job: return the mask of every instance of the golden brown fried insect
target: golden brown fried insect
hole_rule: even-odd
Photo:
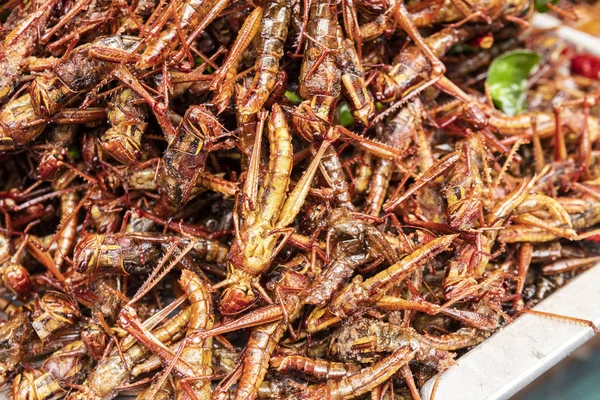
[[[39,400],[64,396],[65,391],[51,374],[34,370],[32,371],[24,371],[15,377],[12,383],[12,389],[13,399],[18,400]]]
[[[31,345],[31,343],[35,337],[35,332],[32,328],[29,319],[29,315],[27,311],[16,313],[9,321],[0,325],[0,343],[2,344],[0,353],[2,361],[0,363],[0,382],[5,382],[9,373],[22,361],[25,359],[29,351],[28,349]]]
[[[477,243],[466,243],[456,249],[455,256],[450,262],[443,283],[445,296],[450,299],[462,296],[462,292],[467,291],[476,284],[475,278],[482,275],[490,261],[492,248],[498,236],[498,229],[490,229],[480,234]],[[517,209],[530,196],[528,192],[533,184],[533,180],[526,180],[503,200],[494,205],[491,211],[484,217],[489,228],[500,228],[508,216]],[[552,199],[546,200],[543,196],[539,196],[539,205],[547,209],[554,206]],[[561,223],[570,224],[569,217],[558,217]],[[567,231],[575,233],[570,227]]]
[[[161,244],[165,241],[156,235],[135,233],[133,234],[122,234],[108,235],[86,234],[77,244],[74,251],[74,268],[80,272],[95,272],[97,268],[102,267],[120,269],[126,273],[147,272],[151,269],[147,262],[159,260],[161,253]]]
[[[386,102],[398,100],[405,96],[422,78],[422,73],[430,71],[431,65],[427,58],[418,45],[413,45],[408,47],[398,54],[394,61],[394,65],[388,73],[378,73],[373,81],[372,87],[374,91],[375,98],[381,102]],[[432,35],[424,40],[425,44],[436,57],[441,57],[455,44],[463,41],[472,35],[473,33],[470,29],[449,27],[442,30]]]
[[[101,399],[107,397],[114,396],[120,386],[124,384],[129,375],[129,369],[139,362],[150,353],[144,346],[138,343],[134,344],[131,339],[126,343],[121,343],[121,349],[126,365],[122,360],[120,354],[115,350],[107,357],[100,361],[88,376],[86,380],[76,392],[72,392],[67,398],[71,400],[96,399]],[[181,335],[190,318],[191,313],[189,308],[186,308],[169,320],[161,327],[154,330],[153,333],[154,337],[161,341],[171,340]],[[158,313],[152,318],[145,322],[149,329],[157,324],[164,317],[163,313]],[[169,311],[168,307],[163,311]]]
[[[118,67],[117,62],[124,61],[111,53],[129,55],[133,53],[140,43],[136,37],[116,36],[103,37],[90,44],[80,46],[59,62],[49,71],[33,80],[29,88],[29,93],[12,100],[5,105],[0,112],[0,141],[4,149],[13,149],[30,143],[43,131],[45,119],[51,117],[58,121],[60,111],[78,95],[93,88]],[[71,113],[67,120],[72,119],[69,123],[84,121],[93,117],[93,113]]]
[[[85,347],[81,341],[76,341],[67,345],[62,349],[55,352],[48,357],[41,366],[39,370],[24,371],[13,380],[13,395],[15,399],[30,400],[38,400],[50,398],[54,398],[54,396],[64,396],[69,387],[63,383],[79,383],[90,364],[85,359]]]
[[[402,151],[407,151],[413,141],[417,138],[422,130],[423,109],[423,105],[420,99],[417,97],[410,101],[392,118],[388,122],[385,126],[378,125],[378,136],[381,141]],[[374,170],[365,204],[364,212],[369,215],[378,216],[380,212],[386,196],[394,166],[392,161],[387,159],[379,159]],[[430,154],[424,154],[420,159],[419,164],[426,165]]]
[[[319,305],[326,304],[334,293],[343,287],[358,267],[371,261],[378,257],[383,257],[388,262],[393,264],[398,258],[398,256],[384,237],[376,228],[359,219],[343,209],[334,209],[330,216],[328,237],[330,245],[334,246],[330,263],[324,267],[324,271],[315,278],[304,301],[308,304]]]
[[[256,43],[256,55],[255,74],[253,82],[241,101],[239,112],[244,116],[258,113],[275,87],[279,70],[280,60],[283,55],[284,46],[288,31],[288,27],[290,20],[291,11],[288,0],[271,0],[266,2],[265,7],[264,15],[261,22]]]
[[[323,144],[300,180],[286,199],[285,197],[290,181],[292,162],[292,151],[291,136],[281,108],[274,105],[271,112],[268,127],[270,146],[270,160],[268,172],[263,185],[258,189],[258,175],[260,140],[261,134],[257,134],[257,143],[254,148],[250,167],[243,191],[248,200],[244,201],[241,206],[242,224],[239,228],[239,233],[232,245],[228,257],[231,264],[231,270],[227,280],[230,286],[225,289],[221,298],[220,311],[225,314],[234,314],[246,308],[255,301],[254,289],[257,285],[257,277],[270,266],[272,261],[293,230],[287,227],[299,212],[328,142]]]
[[[29,143],[36,139],[42,132],[45,127],[41,124],[33,124],[39,119],[33,107],[32,97],[28,94],[25,94],[4,105],[0,111],[0,148],[4,150],[11,150]]]
[[[22,19],[4,39],[2,46],[2,58],[0,64],[0,103],[3,103],[13,92],[19,83],[27,58],[34,50],[38,44],[38,32],[42,31],[49,20],[57,3],[57,0],[49,0],[42,4],[38,5],[38,9],[30,13],[27,17]]]
[[[364,126],[369,126],[374,115],[375,111],[375,104],[367,88],[361,61],[357,53],[354,43],[349,38],[342,41],[338,58],[338,62],[342,71],[341,77],[342,87],[342,92],[346,98],[350,109],[355,120],[359,122]]]
[[[314,360],[303,356],[272,356],[270,362],[271,368],[275,368],[278,373],[300,373],[311,378],[322,380],[339,379],[354,374],[360,370],[360,366],[353,363],[345,363],[335,362],[318,359]]]
[[[354,374],[343,378],[338,381],[331,380],[319,385],[314,386],[310,386],[302,393],[297,395],[291,396],[291,399],[320,399],[324,398],[331,399],[351,399],[367,393],[386,381],[399,369],[403,366],[408,364],[415,355],[415,350],[408,348],[402,348],[397,350],[389,356]]]
[[[300,75],[300,95],[307,100],[315,96],[330,96],[337,98],[341,92],[341,71],[337,64],[337,57],[340,45],[339,40],[341,29],[337,21],[337,9],[336,2],[328,0],[311,1],[310,14],[307,26],[307,38]]]
[[[180,42],[184,42],[185,36],[193,30],[200,26],[204,26],[214,19],[223,8],[228,4],[227,0],[223,2],[204,0],[186,0],[175,11],[174,6],[180,3],[173,3],[166,8],[175,15],[173,21],[168,22],[156,37],[152,38],[147,45],[138,63],[139,69],[144,69],[158,65],[165,61],[169,55],[171,51],[175,49]],[[191,37],[196,37],[201,31],[192,33]],[[217,15],[211,12],[213,8],[217,9]],[[182,47],[186,48],[191,44],[186,42]],[[165,12],[165,17],[169,18],[171,13]]]
[[[228,249],[218,242],[204,239],[195,239],[192,244],[190,239],[151,233],[132,233],[99,235],[95,234],[86,234],[77,244],[74,251],[74,268],[81,273],[93,273],[102,268],[119,270],[127,274],[148,273],[158,262],[163,253],[164,248],[171,244],[178,245],[184,247],[192,245],[192,254],[201,259],[211,262],[224,262]]]
[[[355,279],[340,292],[332,301],[329,306],[329,310],[334,314],[341,318],[348,316],[360,309],[360,306],[375,300],[382,295],[394,285],[401,281],[428,259],[446,250],[454,241],[458,235],[447,235],[433,240],[416,250],[385,270],[362,282],[362,279]]]
[[[33,290],[33,284],[31,280],[30,275],[26,268],[18,261],[19,257],[27,242],[26,239],[22,242],[19,249],[8,259],[9,244],[4,236],[1,237],[5,240],[2,240],[3,263],[0,266],[0,278],[4,287],[12,292],[21,300],[28,299]]]
[[[57,249],[54,255],[54,261],[56,268],[61,269],[65,260],[65,256],[70,255],[75,244],[75,239],[78,223],[77,213],[78,209],[77,207],[80,199],[79,194],[75,191],[66,193],[61,196],[61,214],[65,222],[66,218],[70,218],[63,230],[61,230],[57,240]]]
[[[263,13],[263,7],[256,7],[247,18],[239,31],[236,39],[230,50],[227,58],[215,76],[210,86],[211,90],[216,92],[213,102],[217,105],[218,111],[220,113],[225,110],[233,93],[234,85],[238,67],[241,61],[242,54],[252,41],[254,37],[258,32],[260,27],[260,23]]]
[[[340,358],[347,361],[370,362],[374,360],[379,352],[391,352],[404,347],[416,351],[414,355],[416,361],[432,367],[437,370],[443,370],[454,364],[454,354],[449,352],[477,345],[487,335],[478,333],[475,328],[463,328],[456,332],[437,337],[429,335],[421,335],[411,328],[406,328],[398,325],[365,318],[362,318],[341,328],[335,333],[331,343],[330,350]]]
[[[481,138],[475,135],[471,135],[463,144],[464,153],[460,157],[466,157],[457,162],[449,172],[448,177],[444,182],[443,186],[444,194],[447,204],[446,213],[448,224],[453,228],[459,230],[465,230],[470,229],[481,214],[483,205],[482,200],[485,191],[484,182],[482,178],[483,168],[487,168],[487,162]]]
[[[244,352],[243,363],[240,380],[237,385],[236,400],[251,400],[256,398],[260,386],[267,372],[270,357],[278,343],[287,329],[287,324],[291,323],[298,317],[299,313],[302,308],[302,304],[297,296],[290,302],[280,305],[285,308],[285,320],[274,322],[261,326],[253,328]],[[306,288],[307,284],[305,277],[292,271],[284,271],[282,276],[278,284],[284,287],[292,288],[296,293]],[[287,305],[292,305],[289,309]]]
[[[62,59],[52,70],[36,78],[32,83],[29,90],[34,111],[37,116],[44,117],[52,116],[67,105],[75,96],[91,89],[97,85],[119,65],[115,62],[110,62],[105,59],[109,58],[103,53],[119,52],[128,55],[133,54],[140,44],[140,39],[133,37],[116,35],[97,39],[93,43],[80,46],[70,53],[68,57]],[[124,61],[118,59],[114,61]]]
[[[140,99],[130,88],[125,88],[117,91],[114,95],[112,103],[109,104],[108,117],[111,127],[102,136],[101,143],[104,150],[113,157],[120,162],[127,165],[131,165],[140,161],[141,155],[141,139],[147,125],[145,121],[147,117],[146,104],[136,104],[135,101]]]
[[[329,145],[321,161],[320,169],[325,179],[333,191],[334,199],[338,206],[353,211],[354,207],[351,200],[350,189],[344,170],[339,157],[334,147]]]
[[[197,330],[211,329],[214,317],[208,286],[195,273],[184,269],[180,283],[190,302],[190,311],[188,337],[180,342],[174,351],[163,345],[161,339],[148,331],[138,320],[137,314],[131,306],[125,306],[120,313],[119,324],[151,351],[155,353],[164,363],[168,364],[167,371],[172,369],[184,378],[175,380],[174,388],[177,398],[207,398],[211,392],[209,376],[212,372],[211,366],[212,338],[192,338],[192,334]],[[153,398],[159,394],[168,375],[164,375],[143,394],[142,398]]]
[[[33,312],[31,325],[40,339],[45,340],[57,331],[65,328],[74,324],[81,316],[79,308],[75,301],[62,293],[53,291],[47,291],[39,300],[39,304],[40,312]]]
[[[194,369],[195,374],[197,378],[189,378],[176,381],[176,392],[178,392],[177,398],[186,398],[187,389],[178,388],[178,386],[187,386],[196,398],[208,398],[211,393],[211,387],[209,377],[212,373],[211,363],[212,353],[212,338],[208,338],[201,340],[190,339],[190,335],[199,330],[206,330],[212,328],[214,321],[214,315],[210,292],[208,285],[194,273],[188,270],[183,270],[179,283],[186,294],[190,303],[191,313],[188,329],[188,339],[183,348],[177,350],[181,355],[181,359],[188,362]]]

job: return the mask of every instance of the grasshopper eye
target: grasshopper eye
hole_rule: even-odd
[[[465,192],[466,192],[462,186],[455,186],[453,189],[454,195],[456,199],[454,200],[459,201],[464,198]]]

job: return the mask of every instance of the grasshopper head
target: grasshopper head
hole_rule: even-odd
[[[221,297],[220,308],[221,313],[225,315],[231,315],[240,313],[252,305],[257,300],[249,281],[245,281],[240,281],[225,289]]]
[[[37,167],[36,172],[40,180],[45,180],[51,181],[55,178],[59,168],[60,168],[60,163],[64,158],[62,154],[58,151],[54,151],[42,155],[39,162]]]
[[[99,235],[90,234],[86,234],[77,244],[74,250],[73,265],[76,271],[83,273],[89,270],[93,270],[98,262],[99,252],[100,252],[101,240]]]
[[[70,90],[57,78],[53,76],[42,75],[37,77],[31,84],[29,91],[33,108],[36,114],[43,117],[50,117],[60,110],[72,98]]]
[[[26,269],[21,265],[16,263],[12,263],[5,267],[5,271],[1,278],[4,286],[16,294],[19,299],[24,299],[28,298],[33,290],[33,287],[30,276]]]
[[[482,207],[481,200],[477,198],[466,198],[449,205],[446,211],[448,222],[451,227],[458,230],[469,230],[477,220],[481,212]]]
[[[251,284],[253,277],[241,269],[234,267],[235,260],[231,260],[234,262],[229,264],[230,272],[228,277],[228,281],[232,282],[222,293],[220,304],[220,310],[223,315],[231,315],[239,313],[251,306],[256,300],[255,294]]]
[[[32,326],[40,338],[44,340],[58,330],[75,323],[81,316],[77,303],[71,298],[60,292],[52,291],[48,291],[40,300],[39,305],[42,311],[32,322]]]
[[[140,147],[140,143],[135,140],[130,132],[131,129],[136,129],[132,126],[128,126],[126,132],[119,132],[114,128],[107,130],[101,143],[103,149],[118,161],[126,165],[132,165],[137,163],[140,159],[142,155]]]

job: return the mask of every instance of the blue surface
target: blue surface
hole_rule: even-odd
[[[600,346],[595,346],[585,358],[571,356],[550,371],[535,381],[520,394],[514,397],[515,400],[600,400]]]

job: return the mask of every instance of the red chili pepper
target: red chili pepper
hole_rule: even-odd
[[[571,72],[580,75],[593,79],[597,79],[600,72],[600,58],[597,57],[590,54],[585,53],[574,56],[571,60]]]
[[[592,235],[586,238],[585,239],[585,240],[594,242],[599,243],[600,243],[600,234],[594,234],[596,235]]]
[[[491,33],[487,33],[487,34],[480,36],[478,36],[472,39],[467,43],[472,46],[477,47],[484,49],[488,49],[492,46],[494,42],[494,38],[492,34]]]

